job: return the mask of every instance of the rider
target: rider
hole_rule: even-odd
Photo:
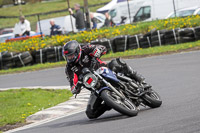
[[[106,54],[106,50],[107,51],[105,47],[101,45],[85,45],[81,46],[77,41],[73,40],[66,43],[63,48],[63,54],[67,61],[67,63],[65,71],[71,87],[71,93],[76,94],[80,93],[81,88],[79,84],[78,83],[78,76],[82,73],[82,69],[85,67],[91,68],[90,67],[93,62],[94,64],[93,59],[95,59],[96,60],[94,70],[98,69],[98,68],[103,66],[107,66],[114,71],[122,72],[126,75],[134,79],[139,82],[143,82],[144,78],[131,69],[125,62],[120,62],[116,60],[112,60],[111,62],[107,64],[99,59],[102,55]],[[102,99],[96,96],[95,93],[91,93],[89,101],[87,106],[86,113],[86,114],[89,119],[93,119],[98,117],[103,114],[106,110],[110,110],[110,106],[109,108],[105,103],[102,103]]]

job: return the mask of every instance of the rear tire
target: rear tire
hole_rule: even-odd
[[[143,101],[143,103],[148,106],[152,108],[156,108],[161,106],[162,102],[161,98],[160,98],[159,94],[152,89],[148,92],[148,93],[143,96],[144,103]]]
[[[138,113],[138,111],[136,107],[130,100],[126,99],[123,102],[120,97],[115,94],[115,93],[108,90],[103,90],[101,93],[101,97],[105,102],[106,104],[114,109],[119,112],[125,115],[132,116],[136,116]]]

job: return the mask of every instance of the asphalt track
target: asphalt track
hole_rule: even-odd
[[[154,109],[145,108],[147,109],[142,109],[136,117],[128,117],[120,114],[115,111],[111,111],[107,112],[99,118],[95,120],[89,120],[86,116],[84,112],[61,118],[54,121],[30,128],[16,132],[19,133],[200,133],[200,63],[200,51],[194,51],[196,52],[183,53],[153,57],[130,60],[126,60],[128,63],[146,77],[146,81],[152,84],[155,90],[161,95],[163,102],[162,107]],[[11,84],[10,82],[16,79],[19,80],[22,76],[25,83],[27,79],[30,83],[29,75],[31,78],[31,75],[39,78],[35,84],[35,85],[42,84],[52,81],[51,85],[57,85],[57,81],[64,85],[66,82],[61,77],[66,78],[62,75],[58,75],[65,68],[58,68],[37,72],[33,72],[17,75],[12,75],[0,76],[0,80],[1,84],[5,87],[13,86],[17,85],[16,83]],[[34,77],[33,80],[30,85],[34,85]],[[7,78],[7,80],[2,81],[3,78]],[[45,82],[42,81],[42,78],[45,78]],[[6,82],[10,85],[6,86]],[[47,76],[52,75],[51,78]],[[54,72],[58,70],[58,73]]]
[[[59,67],[57,68],[49,69],[37,71],[32,72],[28,72],[15,74],[1,75],[0,78],[0,88],[10,88],[21,87],[38,86],[62,86],[69,85],[69,84],[66,79],[65,72],[65,68],[63,67]]]

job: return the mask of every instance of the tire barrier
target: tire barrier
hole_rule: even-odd
[[[158,30],[153,32],[152,31],[151,38],[151,47],[164,45],[165,43],[164,35],[165,35],[166,30]]]
[[[26,52],[20,53],[14,56],[13,59],[15,63],[15,67],[19,67],[31,65],[33,64],[33,59],[31,54],[27,51]]]
[[[165,44],[178,44],[178,29],[172,29],[174,30],[169,30],[165,32],[164,36],[165,40]]]
[[[135,49],[140,48],[139,39],[138,35],[133,35],[135,36],[129,36],[128,41],[128,49]]]
[[[142,48],[146,48],[151,47],[151,43],[150,36],[149,34],[141,35],[143,34],[137,34],[139,35],[129,36],[128,41],[128,49],[133,49]]]
[[[7,69],[15,67],[15,63],[13,59],[13,58],[15,54],[16,53],[11,52],[3,51],[5,52],[1,52],[0,55],[0,69]]]
[[[39,63],[43,63],[47,62],[47,49],[40,49],[38,50],[33,52],[32,55],[34,60],[34,64],[35,62],[36,64]]]
[[[64,59],[63,55],[62,54],[62,46],[57,46],[59,47],[51,47],[37,50],[32,52],[33,53],[28,52],[28,51],[16,54],[16,53],[4,51],[5,52],[0,52],[0,70],[3,69],[15,68],[20,67],[27,66],[35,64],[43,63],[48,62],[54,62],[63,61]]]
[[[196,27],[194,28],[195,36],[196,40],[200,40],[200,27]]]
[[[151,43],[149,37],[147,36],[141,35],[140,34],[139,39],[140,48],[146,48],[151,47]]]
[[[47,62],[57,62],[58,58],[57,60],[57,51],[56,47],[49,47],[51,48],[47,48],[47,52],[46,56],[47,58]]]
[[[102,45],[106,47],[107,49],[107,53],[111,52],[109,51],[115,52],[116,50],[115,51],[115,46],[113,46],[113,39],[101,38],[103,39],[97,39],[90,42],[90,44],[97,45]]]
[[[128,35],[124,35],[126,36],[119,36],[115,37],[113,41],[113,46],[114,44],[115,48],[114,52],[121,52],[126,51],[128,46],[127,47],[128,41]]]
[[[194,28],[186,28],[184,29],[180,29],[178,32],[178,39],[179,43],[181,43],[192,42],[196,40],[195,36],[195,32]]]
[[[107,52],[113,51],[113,40],[111,39],[104,38],[99,40],[100,44],[106,47],[107,48]]]
[[[188,28],[180,29],[180,28],[169,30],[155,30],[155,29],[143,35],[144,34],[130,35],[118,36],[114,38],[110,39],[112,40],[112,45],[110,45],[113,52],[122,52],[129,49],[146,48],[157,46],[168,45],[174,45],[180,43],[191,42],[195,41],[200,40],[200,27],[197,27],[193,28]],[[100,43],[96,41],[92,44],[102,44]],[[109,42],[108,38],[107,41],[108,42]]]
[[[61,46],[59,47],[51,47],[47,48],[46,57],[47,55],[47,62],[56,62],[64,60],[63,56],[62,55],[62,47]]]

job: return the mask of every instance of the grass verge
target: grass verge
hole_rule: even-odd
[[[58,67],[65,66],[66,64],[66,62],[64,61],[60,61],[62,62],[51,63],[37,64],[32,66],[28,66],[24,67],[11,69],[5,70],[0,70],[0,75],[5,74],[16,73],[23,72],[32,71],[41,70],[45,69]]]
[[[43,109],[51,107],[56,105],[59,103],[69,100],[69,99],[72,95],[70,91],[68,90],[52,90],[32,89],[26,89],[22,88],[24,89],[15,90],[1,91],[0,94],[0,109],[1,107],[0,114],[0,131],[4,131],[7,130],[9,124],[10,125],[18,124],[17,125],[25,123],[25,119],[30,115],[35,113]]]
[[[143,49],[141,48],[132,50],[128,50],[124,52],[111,53],[107,54],[102,57],[103,60],[108,60],[112,58],[120,57],[127,58],[136,58],[140,57],[151,56],[161,54],[166,54],[179,52],[183,51],[200,50],[200,41],[198,41],[196,42],[186,43],[174,45],[170,45],[154,47]],[[40,70],[44,69],[57,67],[64,66],[65,66],[66,62],[64,61],[61,62],[53,63],[38,64],[36,65],[19,68],[4,70],[0,70],[0,75],[5,74],[16,73],[30,71]]]

